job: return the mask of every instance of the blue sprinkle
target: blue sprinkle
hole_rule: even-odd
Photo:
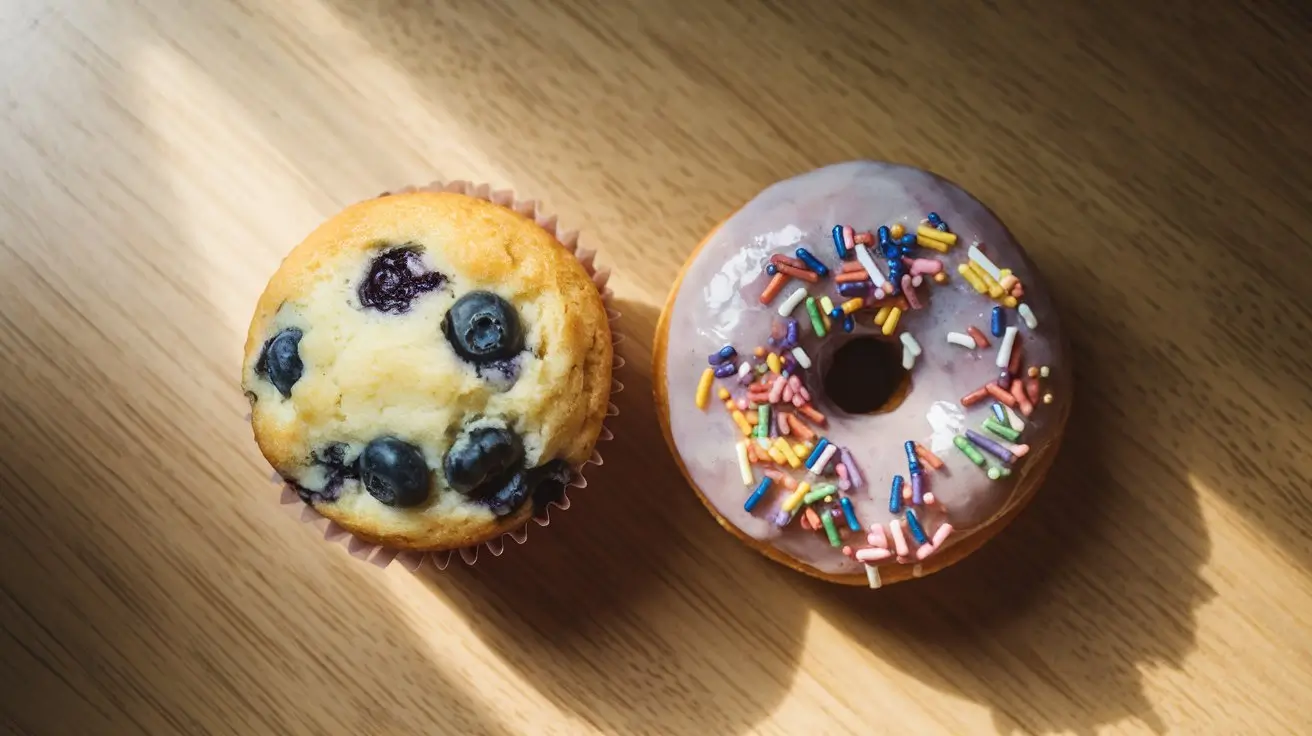
[[[906,519],[908,527],[917,544],[922,545],[928,543],[928,539],[922,527],[913,510],[909,509],[906,512]]]
[[[853,532],[861,532],[862,529],[856,517],[852,503],[848,497],[845,496],[840,498],[840,504],[849,529]]]
[[[708,355],[708,365],[716,366],[726,361],[733,360],[737,354],[735,349],[730,345],[726,345],[716,352]]]
[[[1009,426],[1009,421],[1004,408],[1001,403],[995,402],[991,406],[995,419],[1001,424],[1005,426]]]
[[[838,257],[845,261],[848,257],[848,251],[842,235],[844,228],[840,225],[835,225],[832,231],[833,240]]]
[[[768,477],[764,477],[753,492],[746,501],[744,505],[744,510],[751,513],[771,486],[771,479]]]
[[[927,219],[930,224],[934,226],[937,226],[943,222],[940,216],[937,212],[931,212],[927,214]]]
[[[898,240],[899,245],[905,248],[909,248],[917,244],[917,239],[915,234],[911,233],[903,234],[903,237]]]
[[[841,308],[836,307],[830,311],[829,316],[833,319],[841,319],[845,316]]]
[[[850,298],[855,297],[866,297],[873,287],[873,283],[869,281],[861,281],[859,282],[847,282],[838,284],[838,290],[840,295]]]
[[[773,276],[778,274],[778,267],[772,263],[767,265],[765,270],[768,275]]]
[[[904,450],[908,464],[909,472],[913,474],[917,474],[921,472],[921,468],[918,457],[915,452],[915,441],[906,441],[904,444]]]
[[[790,317],[787,322],[786,329],[786,336],[785,343],[789,348],[796,347],[799,343],[799,324],[797,319]]]
[[[940,222],[936,227],[936,229],[942,232],[949,232],[948,225],[944,222]]]
[[[737,373],[737,366],[731,361],[727,361],[722,363],[715,368],[714,375],[718,378],[727,378]]]
[[[826,447],[830,444],[828,440],[822,437],[817,443],[811,454],[805,463],[805,465],[809,470],[816,463]]]
[[[813,271],[820,276],[828,276],[830,270],[804,247],[798,247],[795,252],[796,257],[801,260]]]
[[[993,306],[991,316],[991,331],[994,337],[1003,337],[1005,329],[1005,315],[1001,306]]]
[[[902,491],[904,483],[904,478],[900,475],[894,475],[892,481],[889,499],[889,512],[895,514],[900,513],[902,506]]]
[[[896,258],[899,254],[900,250],[896,243],[890,240],[887,240],[880,243],[880,252],[882,257],[889,260]]]
[[[855,320],[852,315],[848,315],[844,320],[842,325],[844,332],[849,333],[853,332],[855,328]]]
[[[881,245],[888,242],[891,242],[891,233],[889,227],[885,226],[880,226],[877,230],[877,235],[878,241]]]

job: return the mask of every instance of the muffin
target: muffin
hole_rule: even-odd
[[[264,457],[302,502],[364,543],[417,552],[461,550],[522,530],[528,520],[562,498],[566,485],[593,455],[608,409],[614,356],[607,311],[589,264],[556,239],[554,218],[540,223],[465,186],[405,191],[352,205],[317,228],[283,260],[258,302],[245,345],[242,385],[251,402],[254,436]]]
[[[1004,527],[1031,498],[1057,451],[1070,406],[1071,386],[1066,344],[1056,313],[1034,266],[996,215],[966,192],[931,173],[903,166],[858,160],[824,168],[770,186],[711,232],[690,257],[660,317],[653,356],[657,411],[667,441],[689,483],[722,526],[773,560],[826,581],[874,587],[934,572],[963,558]]]

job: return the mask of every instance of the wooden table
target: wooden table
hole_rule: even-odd
[[[741,734],[1066,732],[1307,733],[1312,729],[1312,296],[1309,14],[1296,2],[719,2],[684,0],[320,0],[177,2],[165,0],[9,0],[0,7],[0,268],[0,724],[18,734],[549,733]],[[933,577],[874,593],[819,584],[765,561],[719,530],[683,483],[658,436],[648,364],[656,314],[679,264],[705,229],[774,179],[854,156],[910,162],[954,178],[995,208],[1030,249],[1057,293],[1075,346],[1079,391],[1066,445],[1041,495],[1013,527],[966,563]],[[422,576],[361,564],[282,508],[243,418],[248,407],[237,386],[241,343],[255,299],[283,253],[336,208],[396,185],[439,177],[476,179],[540,195],[611,264],[627,336],[618,438],[572,508],[522,546],[472,568]]]

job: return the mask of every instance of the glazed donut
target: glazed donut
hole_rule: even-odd
[[[663,432],[687,480],[721,525],[767,557],[830,582],[874,587],[934,572],[964,557],[1005,526],[1032,496],[1056,453],[1070,406],[1070,375],[1058,317],[1032,263],[994,213],[962,189],[929,172],[892,164],[858,161],[823,168],[770,186],[711,232],[688,259],[660,317],[654,353],[654,391]]]

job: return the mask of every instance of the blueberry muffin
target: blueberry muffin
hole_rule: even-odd
[[[286,257],[261,296],[246,341],[242,385],[251,402],[254,435],[262,453],[305,503],[363,540],[391,548],[438,551],[475,545],[522,527],[535,512],[561,496],[572,472],[588,459],[601,432],[611,386],[612,342],[602,296],[577,258],[536,222],[492,202],[458,193],[421,191],[386,196],[354,205],[320,226]]]

